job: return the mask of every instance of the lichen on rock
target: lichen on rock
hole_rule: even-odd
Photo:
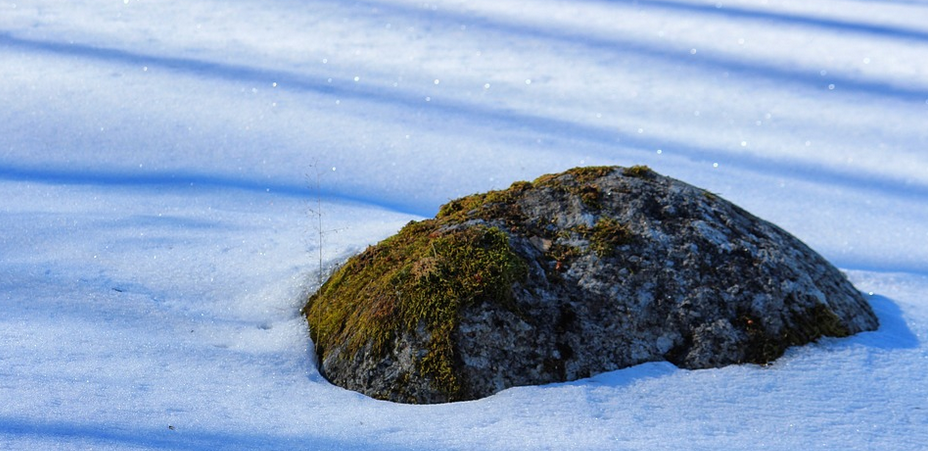
[[[346,261],[308,301],[304,308],[322,374],[335,384],[381,399],[414,403],[433,403],[482,398],[508,387],[572,380],[649,361],[666,360],[684,368],[707,368],[739,363],[767,363],[781,356],[788,347],[805,344],[824,336],[840,337],[877,328],[878,322],[869,305],[838,270],[792,235],[711,193],[659,174],[643,166],[577,168],[513,184],[509,189],[468,196],[442,206],[436,218],[407,224],[400,232]]]

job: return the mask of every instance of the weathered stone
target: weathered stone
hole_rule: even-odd
[[[711,193],[643,168],[591,167],[514,184],[511,188],[462,198],[444,205],[435,219],[410,223],[399,233],[347,261],[304,306],[322,373],[333,383],[378,398],[402,402],[431,403],[482,398],[508,387],[573,380],[650,361],[667,360],[683,368],[707,368],[739,363],[765,364],[781,356],[787,347],[809,343],[823,336],[841,337],[879,327],[870,306],[839,271],[795,237]]]

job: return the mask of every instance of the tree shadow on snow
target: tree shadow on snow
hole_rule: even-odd
[[[794,13],[767,11],[719,4],[701,4],[662,0],[635,0],[635,6],[644,9],[660,9],[728,18],[736,20],[751,20],[787,26],[801,26],[826,31],[861,34],[881,38],[890,38],[921,41],[928,41],[928,32],[908,28],[841,20],[825,17],[807,16]],[[620,3],[613,0],[599,0],[608,3]],[[909,3],[923,6],[925,4]]]
[[[395,16],[414,19],[423,22],[459,27],[462,23],[475,30],[547,41],[553,44],[584,48],[602,54],[618,56],[629,55],[709,71],[713,74],[723,71],[813,90],[823,91],[831,82],[843,90],[921,103],[928,93],[923,89],[889,82],[831,74],[825,81],[817,69],[790,69],[781,64],[772,64],[762,61],[746,61],[742,58],[720,54],[707,54],[691,55],[689,47],[679,46],[654,45],[632,36],[619,34],[601,36],[560,27],[519,22],[510,18],[491,17],[444,8],[435,10],[403,5],[381,0],[355,1],[355,7],[363,6]],[[638,3],[640,7],[681,9],[688,12],[702,11],[709,8],[716,14],[723,14],[736,19],[757,19],[768,22],[811,26],[841,34],[852,32],[868,36],[923,41],[928,41],[928,32],[868,24],[859,24],[828,19],[779,14],[741,9],[706,7],[673,3],[668,1],[653,0]]]
[[[251,449],[258,450],[309,449],[360,450],[365,449],[402,450],[429,449],[369,442],[356,436],[343,441],[309,435],[285,435],[263,430],[242,430],[230,425],[229,431],[210,431],[198,430],[193,426],[168,424],[162,421],[162,425],[146,428],[121,425],[71,421],[57,421],[8,417],[0,417],[0,441],[15,447],[16,443],[35,445],[52,445],[56,447],[72,445],[76,448],[91,449],[98,446],[116,446],[121,448],[189,451],[210,450],[234,450]],[[312,429],[312,425],[307,425],[307,429]]]
[[[402,107],[412,112],[427,109],[430,113],[458,117],[471,121],[514,130],[524,130],[587,141],[610,147],[618,144],[650,154],[658,147],[698,162],[724,160],[728,166],[795,179],[812,179],[833,185],[883,192],[896,197],[928,197],[928,185],[871,173],[854,173],[844,170],[801,162],[746,154],[732,154],[721,149],[707,148],[661,138],[646,138],[612,128],[450,99],[437,98],[425,106],[419,93],[356,83],[344,86],[324,82],[321,74],[301,73],[179,57],[150,55],[119,49],[18,38],[0,30],[0,46],[120,64],[159,66],[181,73],[235,81],[261,81],[274,80],[289,89]],[[381,11],[432,23],[468,23],[487,31],[586,47],[599,53],[629,54],[701,70],[741,72],[749,77],[796,85],[820,91],[824,83],[819,73],[807,73],[782,67],[720,56],[681,57],[678,51],[627,38],[590,36],[577,32],[537,27],[532,25],[447,10],[433,11],[368,0],[362,4],[379,6]],[[264,190],[269,188],[283,194],[306,195],[308,190],[284,184],[273,184],[201,174],[173,174],[164,176],[108,174],[98,173],[89,175],[66,171],[42,171],[42,175],[24,168],[0,167],[0,178],[34,178],[81,183],[102,181],[114,184],[156,184],[186,182]],[[881,82],[829,77],[829,81],[836,83],[845,91],[923,102],[928,92],[922,88],[902,87]],[[420,215],[435,208],[430,202],[426,205],[381,205],[388,209]],[[370,204],[383,204],[369,199],[350,199],[342,193],[324,193],[326,197],[338,197]]]
[[[420,205],[388,202],[378,198],[357,195],[321,187],[315,188],[285,181],[274,181],[263,179],[253,179],[188,171],[179,171],[165,174],[135,173],[120,170],[106,171],[102,170],[42,169],[0,163],[0,180],[19,181],[69,185],[134,187],[142,189],[149,188],[182,190],[200,188],[210,188],[231,189],[300,198],[308,198],[320,197],[328,201],[336,201],[375,206],[391,211],[423,216],[427,210]],[[190,226],[197,225],[202,227],[203,223],[190,223],[178,225]],[[159,218],[159,223],[164,224],[167,220]],[[148,218],[147,223],[154,222]]]

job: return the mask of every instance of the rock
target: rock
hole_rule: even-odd
[[[835,267],[790,234],[711,193],[640,167],[583,167],[444,204],[436,218],[407,224],[399,233],[351,258],[310,298],[304,308],[322,374],[337,385],[381,399],[413,403],[433,403],[477,399],[513,386],[569,381],[650,361],[667,360],[682,368],[709,368],[742,363],[767,364],[791,346],[806,344],[824,336],[840,337],[877,328],[879,322],[863,297]]]

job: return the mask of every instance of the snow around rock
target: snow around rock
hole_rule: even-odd
[[[634,2],[504,1],[223,2],[75,1],[32,0],[0,3],[0,303],[0,449],[732,449],[922,449],[927,441],[928,331],[928,171],[928,73],[927,10],[923,2],[650,0]],[[481,401],[419,408],[380,402],[331,386],[318,374],[298,307],[315,282],[322,248],[323,271],[452,199],[577,166],[643,164],[716,193],[791,232],[845,271],[874,307],[881,329],[789,352],[773,366],[689,371],[656,362],[565,384],[506,390]]]

